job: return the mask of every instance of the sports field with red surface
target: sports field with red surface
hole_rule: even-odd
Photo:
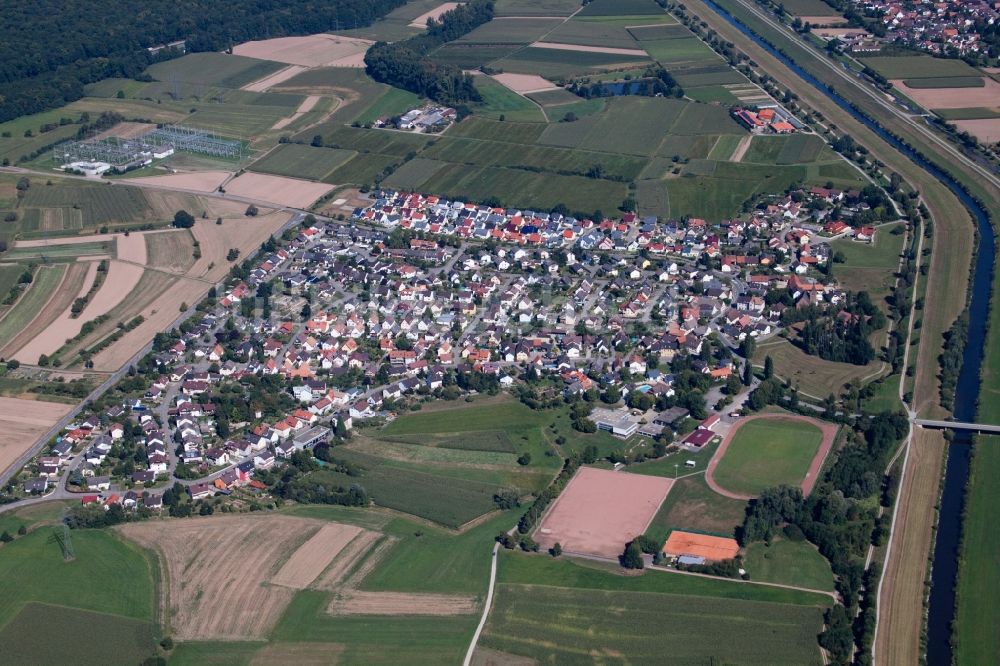
[[[672,479],[581,467],[544,517],[534,537],[541,547],[548,548],[559,542],[564,553],[616,558],[624,550],[625,544],[645,532],[673,484]]]

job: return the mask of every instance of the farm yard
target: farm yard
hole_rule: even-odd
[[[714,482],[725,491],[748,498],[758,494],[764,489],[781,485],[801,485],[807,494],[818,479],[819,471],[836,435],[836,427],[803,417],[773,415],[767,416],[761,415],[737,422],[724,439],[706,473],[710,485]]]

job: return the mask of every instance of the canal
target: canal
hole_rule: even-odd
[[[780,61],[800,78],[814,87],[897,150],[949,188],[974,217],[978,236],[978,243],[972,279],[968,337],[956,390],[954,415],[956,420],[974,422],[980,389],[980,370],[983,360],[995,255],[995,237],[987,213],[953,178],[887,132],[882,126],[856,111],[848,101],[765,41],[746,25],[712,0],[703,0],[707,5],[740,32]],[[955,586],[957,578],[963,497],[970,470],[969,434],[958,434],[950,445],[934,551],[931,591],[927,632],[927,663],[932,664],[952,664],[951,631],[955,609]]]

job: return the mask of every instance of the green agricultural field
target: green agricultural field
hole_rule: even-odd
[[[423,185],[426,190],[446,197],[471,201],[484,201],[491,198],[498,200],[504,205],[536,208],[550,210],[560,204],[573,205],[570,209],[589,213],[599,209],[603,211],[614,211],[626,197],[626,184],[605,180],[597,180],[579,176],[566,176],[548,173],[539,174],[521,170],[498,167],[471,167],[460,164],[453,164],[439,171]]]
[[[572,104],[582,101],[582,98],[563,88],[554,89],[528,94],[527,97],[539,104],[545,107],[554,107]]]
[[[4,255],[6,259],[17,261],[37,260],[44,259],[48,261],[54,261],[65,260],[76,261],[77,257],[111,254],[114,252],[114,244],[104,240],[103,242],[85,242],[70,244],[59,244],[37,247],[16,247],[10,250]]]
[[[527,44],[538,40],[555,28],[563,23],[563,19],[538,18],[511,20],[491,20],[459,38],[455,43],[460,44]]]
[[[738,215],[745,202],[761,192],[780,192],[804,179],[806,170],[801,167],[785,166],[762,169],[758,166],[740,163],[718,162],[712,176],[697,175],[686,167],[680,177],[673,177],[656,183],[666,189],[669,202],[669,215],[676,217],[691,215],[715,221]]]
[[[143,551],[119,538],[111,531],[75,530],[70,533],[76,557],[71,562],[64,561],[61,548],[53,537],[53,528],[39,528],[0,549],[0,626],[4,626],[19,613],[26,603],[35,602],[117,615],[147,622],[155,621],[154,584],[155,565]],[[48,632],[47,639],[57,638]]]
[[[19,279],[26,269],[26,267],[18,264],[5,264],[0,267],[0,295],[6,296],[17,283]],[[3,309],[7,309],[5,305]]]
[[[82,227],[89,228],[147,220],[153,215],[153,211],[140,188],[66,180],[55,180],[52,185],[46,185],[36,179],[30,187],[24,200],[24,206],[35,208],[55,208],[64,207],[80,209],[82,217]]]
[[[744,601],[710,599],[679,595],[566,589],[540,586],[536,587],[501,584],[498,588],[493,610],[480,645],[544,662],[569,663],[591,659],[594,654],[619,655],[631,663],[654,663],[665,658],[673,663],[727,663],[822,664],[815,636],[822,626],[821,609]]]
[[[742,127],[732,119],[727,109],[712,105],[687,103],[681,115],[671,128],[671,133],[682,135],[717,134],[734,134],[743,136],[747,133]]]
[[[453,137],[444,137],[438,143],[424,151],[420,156],[451,163],[518,168],[562,174],[586,175],[593,169],[599,166],[603,172],[603,177],[630,180],[636,178],[645,165],[645,159],[625,155],[543,146],[526,146],[518,144]]]
[[[921,89],[950,88],[979,88],[985,86],[985,82],[982,76],[953,76],[949,77],[932,77],[908,79],[904,80],[904,84],[910,88]]]
[[[891,291],[903,246],[905,236],[902,224],[881,226],[876,235],[874,244],[862,243],[847,239],[836,240],[831,243],[831,249],[843,256],[843,264],[835,263],[833,269],[837,279],[846,288],[852,290],[866,290],[875,299],[887,296]]]
[[[282,106],[267,106],[219,103],[198,103],[193,106],[194,112],[182,121],[184,125],[212,131],[231,138],[247,139],[263,133],[271,128],[278,120],[291,115],[292,110]]]
[[[417,526],[411,521],[396,519],[379,529],[398,540],[389,554],[361,583],[361,589],[371,591],[395,591],[425,593],[482,595],[485,591],[490,569],[490,552],[496,535],[508,530],[516,524],[520,514],[516,511],[502,514],[459,534],[445,531],[439,528]],[[418,536],[414,531],[418,527],[424,532]]]
[[[151,622],[112,615],[32,602],[25,605],[13,620],[0,630],[0,642],[3,646],[4,662],[15,664],[50,664],[67,663],[100,666],[113,662],[126,663],[140,663],[157,652],[155,636],[156,629]]]
[[[670,216],[671,210],[668,189],[661,180],[638,180],[636,190],[636,198],[639,211],[644,215],[654,215],[665,218]]]
[[[577,15],[582,17],[597,16],[637,16],[663,14],[664,10],[652,0],[594,0],[582,8]]]
[[[251,166],[252,171],[321,181],[333,171],[358,154],[353,150],[318,148],[297,144],[281,144]]]
[[[465,615],[450,617],[401,616],[333,616],[324,612],[330,600],[330,594],[313,591],[301,591],[294,598],[271,635],[273,641],[293,643],[326,642],[344,647],[337,660],[350,664],[421,664],[434,665],[460,662],[477,623],[479,615]]]
[[[491,62],[508,57],[524,46],[517,44],[477,44],[454,42],[449,42],[436,50],[428,57],[437,63],[452,65],[465,69],[477,69]],[[480,80],[485,77],[475,77]]]
[[[812,162],[816,160],[825,144],[821,138],[815,135],[799,134],[784,136],[755,136],[741,162],[768,164],[796,164]]]
[[[684,88],[684,95],[692,99],[697,102],[704,102],[708,104],[715,102],[722,104],[734,104],[739,101],[736,96],[723,86],[700,86],[696,88]]]
[[[39,268],[35,273],[33,282],[29,286],[22,294],[14,305],[0,321],[0,348],[10,342],[40,311],[59,285],[66,271],[65,266],[54,265]]]
[[[961,120],[1000,118],[1000,109],[994,108],[974,107],[976,108],[946,109],[933,109],[932,111],[943,119],[948,121]]]
[[[639,577],[625,577],[565,560],[503,553],[499,565],[497,595],[480,646],[545,662],[566,663],[592,659],[595,654],[615,655],[632,663],[655,663],[666,659],[673,663],[723,663],[822,664],[816,638],[822,624],[821,613],[829,598],[818,595],[801,594],[785,595],[788,591],[710,579],[700,579],[663,572],[649,572]]]
[[[962,529],[963,537],[960,554],[955,626],[956,647],[955,651],[956,663],[963,664],[991,663],[1000,652],[1000,639],[995,624],[997,613],[995,606],[996,594],[1000,593],[1000,582],[991,570],[1000,549],[1000,531],[995,529],[995,508],[1000,500],[1000,486],[995,482],[996,471],[1000,469],[1000,436],[978,436],[965,501],[966,508]],[[997,414],[994,402],[983,421],[997,423]]]
[[[836,9],[821,0],[786,0],[782,5],[786,12],[798,16],[828,16],[835,17],[839,15]]]
[[[169,83],[178,82],[217,86],[227,88],[238,88],[283,69],[285,64],[234,55],[210,52],[189,54],[182,57],[151,65],[145,72],[158,81]]]
[[[533,144],[537,142],[546,128],[545,124],[535,123],[517,123],[509,121],[500,122],[476,116],[472,116],[453,126],[448,132],[447,137],[465,137],[525,144]]]
[[[827,595],[766,586],[748,585],[722,578],[685,576],[666,572],[649,571],[637,576],[622,576],[618,565],[566,558],[554,558],[501,551],[498,567],[497,583],[502,584],[596,590],[615,592],[638,592],[731,600],[766,602],[782,605],[822,608],[827,607],[831,601]]]
[[[732,492],[755,495],[764,489],[780,485],[797,485],[801,483],[822,442],[822,433],[816,426],[797,421],[773,419],[758,419],[741,424],[714,473],[714,479],[722,487]]]
[[[458,128],[470,123],[476,123],[476,117],[499,120],[502,115],[505,122],[534,122],[541,123],[545,121],[545,116],[537,104],[488,77],[482,76],[474,78],[474,85],[482,97],[482,101],[474,106],[475,116],[464,120],[448,132],[449,136],[458,133],[462,133]],[[509,126],[505,125],[503,134]]]
[[[422,191],[420,186],[441,169],[447,166],[447,162],[424,158],[415,158],[402,165],[383,181],[384,185],[390,188],[408,191]]]
[[[546,35],[543,40],[548,42],[583,45],[587,46],[637,49],[641,50],[640,46],[626,28],[615,25],[609,25],[594,21],[583,21],[571,20],[563,23]]]
[[[647,41],[641,42],[642,48],[646,50],[650,57],[659,62],[669,69],[674,65],[691,62],[702,63],[719,61],[719,56],[700,40],[693,35],[689,37]]]
[[[627,28],[660,25],[677,25],[678,21],[670,14],[665,12],[656,14],[624,15],[576,15],[573,20],[580,21],[596,22],[606,25]]]
[[[496,17],[521,16],[568,16],[580,8],[579,0],[497,0],[495,4],[495,13]]]
[[[742,524],[745,515],[746,503],[719,495],[709,488],[702,474],[697,474],[679,479],[674,485],[648,529],[649,534],[665,539],[673,529],[678,529],[732,537],[737,527]],[[642,473],[644,469],[640,466],[635,471]],[[667,471],[673,472],[672,463]]]
[[[366,153],[357,155],[342,166],[330,173],[322,182],[336,185],[351,184],[361,185],[374,183],[382,178],[386,169],[404,160],[397,156]]]
[[[571,122],[550,124],[539,139],[539,143],[572,148],[650,156],[670,132],[678,133],[678,119],[691,103],[685,101],[665,98],[625,97],[617,97],[606,100],[606,107],[602,112]]]
[[[745,83],[746,79],[743,75],[722,63],[693,68],[679,69],[673,72],[675,80],[684,88],[686,95],[700,101],[728,101],[728,97],[736,98],[723,87],[720,92],[716,92],[714,98],[704,99],[692,95],[691,90],[701,87],[730,85]]]
[[[494,68],[508,72],[535,74],[552,79],[564,78],[589,74],[610,66],[624,67],[629,66],[640,67],[650,63],[647,57],[556,49],[529,47],[525,48],[491,64]]]
[[[357,122],[368,123],[384,117],[390,117],[400,115],[410,110],[421,106],[422,101],[420,97],[411,92],[394,87],[388,89],[356,118]]]
[[[319,483],[339,484],[346,487],[352,484],[360,484],[366,489],[375,504],[407,513],[450,527],[456,528],[494,509],[492,496],[502,484],[456,478],[421,470],[433,468],[419,463],[409,465],[349,450],[337,450],[336,458],[362,467],[363,471],[360,476],[351,476],[328,470],[321,470],[310,473],[309,479]]]
[[[912,56],[891,56],[869,57],[862,58],[862,62],[876,71],[887,79],[907,79],[953,77],[975,77],[982,76],[981,72],[961,60],[938,58],[922,55]]]
[[[420,151],[435,138],[426,134],[406,132],[386,129],[368,129],[340,126],[330,132],[323,134],[324,145],[328,147],[353,150],[363,153],[373,153],[403,157],[412,152]]]
[[[632,27],[628,27],[628,31],[637,41],[649,41],[688,37],[692,34],[685,26],[678,24],[662,24],[660,25],[652,25]]]
[[[747,547],[744,564],[752,580],[770,582],[796,586],[825,591],[834,591],[834,579],[829,562],[819,553],[815,546],[805,540],[795,541],[784,539],[776,539],[768,545],[764,542],[754,542]]]

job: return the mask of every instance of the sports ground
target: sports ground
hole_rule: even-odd
[[[626,543],[644,533],[674,483],[671,479],[584,467],[579,469],[542,521],[535,538],[542,547],[549,548],[559,543],[564,552],[608,558],[613,558],[622,552]]]

